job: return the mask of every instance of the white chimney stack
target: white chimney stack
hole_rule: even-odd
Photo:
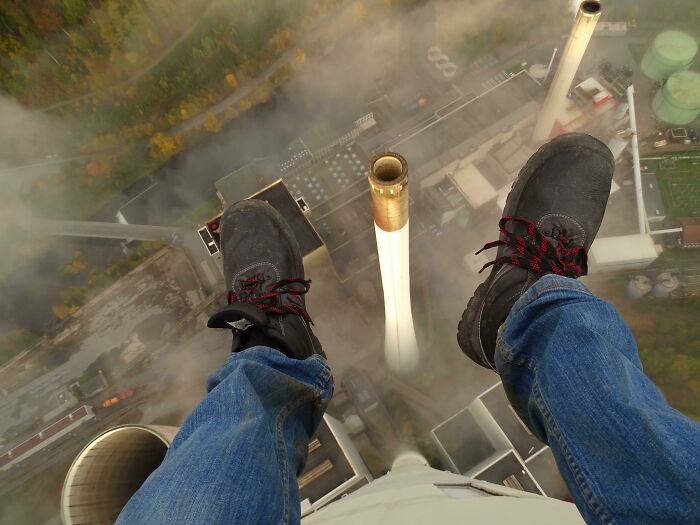
[[[550,136],[558,115],[565,103],[568,93],[601,13],[601,4],[597,1],[583,1],[579,7],[573,28],[561,57],[560,62],[541,110],[533,132],[533,141],[538,142],[548,140]]]

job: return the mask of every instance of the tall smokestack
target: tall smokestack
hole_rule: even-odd
[[[61,497],[61,516],[63,525],[74,525],[92,523],[113,523],[127,502],[154,470],[160,465],[178,430],[177,427],[161,426],[123,425],[109,429],[92,440],[78,455],[69,469],[63,487]]]
[[[409,265],[408,164],[403,157],[395,153],[386,152],[378,155],[371,162],[369,176],[369,180],[379,260],[383,287],[385,310],[385,355],[386,361],[391,370],[398,373],[410,373],[418,364],[418,349],[411,309]]]
[[[558,113],[564,105],[572,82],[579,67],[601,13],[601,4],[597,1],[585,1],[580,4],[573,28],[561,57],[560,62],[540,113],[533,134],[533,141],[540,141],[548,140],[554,126]]]

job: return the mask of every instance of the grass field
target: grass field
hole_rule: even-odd
[[[690,217],[700,217],[700,154],[693,153],[684,154],[676,154],[659,157],[641,159],[642,173],[654,173],[657,177],[659,187],[668,215],[673,218]]]

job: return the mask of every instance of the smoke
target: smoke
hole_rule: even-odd
[[[0,223],[4,225],[0,230],[0,248],[4,254],[0,261],[0,279],[11,269],[17,268],[25,258],[36,251],[35,241],[24,226],[30,221],[38,210],[32,207],[31,197],[32,189],[39,180],[46,179],[61,174],[61,167],[54,164],[57,154],[63,147],[61,139],[64,135],[64,126],[56,119],[38,114],[32,114],[14,101],[0,95],[0,158]]]
[[[479,35],[484,26],[503,15],[510,4],[504,0],[471,2],[448,0],[441,2],[427,2],[410,11],[396,9],[377,17],[367,14],[361,26],[341,42],[335,43],[326,56],[313,61],[291,82],[288,88],[294,97],[305,102],[307,110],[325,121],[344,116],[348,106],[359,105],[396,89],[408,90],[423,83],[416,76],[416,71],[428,64],[427,55],[429,47],[438,46],[459,65],[459,73],[464,73],[468,66],[460,54],[466,40]]]
[[[48,194],[53,202],[58,202],[66,196],[62,183],[66,166],[63,157],[69,149],[70,127],[61,119],[27,110],[14,100],[0,95],[0,225],[0,249],[3,255],[0,259],[0,288],[3,298],[0,304],[0,337],[16,329],[43,330],[52,319],[51,299],[46,299],[45,292],[58,286],[61,264],[60,252],[70,251],[69,245],[58,245],[31,226],[35,219],[47,215],[42,203]],[[3,359],[7,358],[3,348]]]
[[[578,12],[581,2],[577,0],[570,0],[569,5],[569,9],[572,15],[575,16]]]

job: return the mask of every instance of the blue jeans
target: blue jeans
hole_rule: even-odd
[[[299,523],[300,505],[296,479],[306,460],[308,442],[319,424],[332,393],[332,376],[325,359],[317,355],[302,361],[292,360],[272,348],[256,347],[230,356],[226,364],[209,378],[207,396],[188,417],[175,438],[163,462],[129,501],[117,520],[118,524],[181,524],[186,525]]]
[[[659,390],[644,373],[633,337],[615,307],[597,298],[579,281],[547,274],[538,280],[515,304],[500,331],[496,352],[496,366],[512,406],[532,431],[552,449],[559,469],[584,519],[589,523],[615,524],[700,524],[700,425],[669,406]]]
[[[598,524],[700,524],[700,426],[670,407],[642,370],[634,340],[614,307],[593,296],[581,282],[556,276],[543,276],[516,303],[500,332],[495,361],[511,403],[526,424],[551,447],[560,470],[585,521]],[[332,379],[325,361],[317,355],[304,361],[294,361],[269,348],[257,347],[234,355],[209,381],[209,394],[187,419],[161,466],[151,475],[122,511],[118,524],[171,524],[298,523],[300,507],[295,475],[303,468],[307,444],[332,393]]]

